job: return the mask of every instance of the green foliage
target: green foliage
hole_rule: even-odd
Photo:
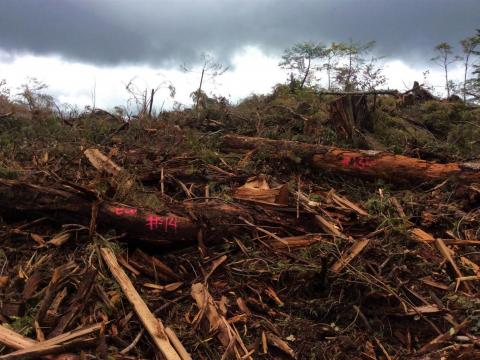
[[[315,60],[325,56],[325,46],[321,44],[316,44],[311,42],[296,43],[293,47],[285,50],[280,63],[279,66],[285,69],[292,70],[296,75],[295,82],[298,82],[300,89],[303,89],[305,84],[311,84],[314,77],[317,66],[315,64]]]
[[[351,41],[348,43],[342,43],[338,45],[338,50],[342,56],[342,60],[336,68],[335,80],[339,87],[346,91],[361,90],[373,90],[379,86],[384,85],[386,81],[386,77],[382,74],[382,70],[376,64],[380,58],[371,57],[367,62],[367,57],[375,46],[375,42],[371,41],[364,44]]]
[[[11,328],[14,331],[24,336],[30,336],[34,334],[33,328],[32,325],[33,324],[35,319],[32,315],[28,314],[26,316],[20,317],[12,316],[13,322],[4,325]]]
[[[347,91],[358,90],[371,90],[380,87],[386,83],[386,78],[383,73],[381,68],[377,65],[379,58],[373,57],[367,59],[375,44],[374,40],[364,44],[351,41],[347,43],[342,42],[338,43],[332,42],[330,46],[308,42],[298,43],[292,47],[285,50],[282,57],[282,61],[279,66],[288,70],[292,70],[290,84],[290,90],[293,92],[299,89],[303,89],[305,85],[313,86],[318,84],[315,80],[315,75],[325,70],[327,76],[326,87],[330,90],[336,88],[340,88]]]
[[[453,63],[461,59],[459,56],[453,56],[453,51],[451,45],[445,42],[442,42],[436,45],[434,49],[437,54],[438,55],[434,57],[430,60],[433,61],[443,68],[445,75],[445,88],[447,92],[447,97],[450,97],[451,92],[454,85],[448,78],[448,66]]]
[[[20,86],[20,92],[18,95],[20,103],[27,104],[30,110],[45,109],[52,109],[54,105],[54,100],[52,96],[49,95],[44,91],[49,87],[44,83],[35,78],[29,78],[27,82]]]
[[[219,135],[207,136],[200,136],[192,131],[187,131],[187,145],[190,150],[194,153],[197,158],[209,164],[214,164],[214,165],[219,163],[220,154],[218,152],[218,147],[220,143]]]
[[[438,138],[442,141],[442,146],[451,156],[460,157],[474,157],[480,155],[480,145],[478,141],[480,134],[480,109],[472,109],[461,104],[443,103],[436,101],[431,101],[424,104],[421,109],[421,114],[420,121]]]

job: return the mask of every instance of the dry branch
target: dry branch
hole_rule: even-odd
[[[162,322],[153,315],[141,297],[124,271],[118,263],[114,253],[108,248],[101,248],[101,254],[112,274],[122,289],[125,295],[134,307],[135,311],[148,332],[152,338],[155,344],[166,360],[182,360],[182,359],[170,342]]]
[[[335,273],[338,273],[347,265],[368,245],[369,241],[369,239],[361,239],[350,248],[346,253],[342,255],[340,259],[335,262],[331,267],[330,270]]]
[[[8,346],[19,350],[2,356],[0,356],[0,359],[4,360],[9,359],[24,359],[37,358],[41,356],[65,351],[63,345],[97,331],[101,328],[102,324],[98,323],[78,330],[70,331],[45,341],[39,342],[26,338],[9,330],[2,326],[0,326],[0,342],[1,342]]]

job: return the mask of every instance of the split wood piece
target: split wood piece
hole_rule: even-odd
[[[177,352],[170,342],[168,336],[165,332],[164,326],[160,319],[156,319],[134,287],[132,283],[124,271],[119,264],[112,250],[108,248],[102,247],[101,252],[102,256],[114,278],[118,283],[127,298],[133,306],[135,311],[148,332],[152,338],[156,346],[166,360],[182,360],[181,356]]]
[[[478,265],[474,262],[467,258],[463,256],[461,256],[460,259],[461,262],[466,266],[471,268],[477,275],[477,276],[480,275],[480,266]]]
[[[286,206],[284,198],[280,203],[280,199],[281,192],[284,187],[284,185],[273,188],[270,187],[265,176],[263,175],[257,175],[259,176],[252,177],[248,179],[245,184],[235,189],[233,196],[236,199],[238,199],[263,202],[269,204],[275,204],[281,203]]]
[[[285,140],[275,140],[257,137],[249,137],[230,135],[225,135],[222,141],[222,145],[228,148],[250,150],[255,149],[264,150],[265,155],[273,157],[290,158],[296,153],[313,166],[322,170],[341,173],[356,176],[363,176],[375,178],[384,178],[396,182],[405,182],[410,180],[431,181],[445,180],[446,178],[453,177],[464,182],[480,182],[480,163],[452,163],[442,164],[410,157],[377,151],[365,150],[352,150]]]
[[[147,255],[142,250],[136,249],[134,254],[140,257],[144,263],[146,263],[152,267],[154,271],[160,273],[165,277],[170,280],[178,281],[182,281],[183,279],[179,274],[175,272],[168,266],[156,257]]]
[[[472,276],[466,276],[457,278],[456,281],[455,292],[457,291],[461,283],[465,282],[466,281],[478,281],[480,280],[480,276],[476,275]]]
[[[238,162],[237,167],[241,169],[245,168],[246,164],[252,159],[253,155],[255,155],[257,151],[257,149],[253,149],[253,150],[248,151],[240,161]]]
[[[22,292],[22,298],[25,302],[31,299],[41,282],[43,278],[42,273],[40,270],[35,270],[33,274],[28,278],[25,284],[25,286]]]
[[[423,346],[416,354],[423,354],[431,351],[437,349],[459,332],[468,326],[470,322],[468,318],[461,323],[455,326],[445,333],[438,336],[434,339],[428,343]]]
[[[340,273],[342,269],[350,263],[368,244],[370,240],[368,239],[362,239],[357,242],[331,266],[330,270],[334,273]]]
[[[23,359],[35,359],[41,356],[67,351],[64,345],[69,343],[82,337],[98,331],[102,327],[102,323],[98,323],[78,330],[70,331],[45,341],[39,342],[28,339],[33,343],[22,343],[20,347],[16,347],[17,351],[1,356],[0,357],[1,360]],[[17,334],[18,338],[22,336]]]
[[[251,359],[241,338],[225,318],[224,316],[220,315],[221,312],[205,285],[202,283],[194,283],[191,290],[191,294],[200,310],[195,319],[196,322],[201,321],[204,315],[208,321],[211,332],[218,332],[217,337],[228,353],[234,353],[239,358]]]
[[[392,196],[390,199],[390,203],[394,206],[399,216],[405,225],[409,227],[413,225],[412,224],[405,213],[403,208],[397,199],[397,198]]]
[[[450,263],[458,278],[462,278],[464,277],[454,260],[451,253],[452,251],[445,244],[442,239],[437,239],[434,240],[437,247],[437,248],[444,258]],[[464,282],[461,284],[463,284],[466,290],[470,293],[472,293],[472,290],[468,282]]]
[[[2,325],[0,325],[0,342],[8,347],[16,350],[21,349],[27,348],[36,344],[36,341],[29,338],[23,336],[9,329]]]
[[[434,243],[435,239],[432,235],[419,228],[416,228],[409,230],[413,240],[422,243]],[[480,240],[471,240],[451,239],[440,239],[447,245],[462,245],[466,246],[473,245],[480,245]]]
[[[121,181],[122,191],[126,192],[132,187],[134,183],[133,178],[129,175],[127,171],[112,161],[111,159],[95,148],[91,148],[84,151],[85,155],[93,167],[95,167],[98,171],[108,173],[111,177],[110,182],[113,186],[119,186]]]
[[[295,352],[290,347],[287,343],[277,336],[270,332],[266,334],[266,337],[269,343],[274,346],[281,350],[292,358],[297,360],[297,356]]]
[[[282,249],[286,248],[290,249],[306,247],[324,240],[323,236],[319,234],[308,234],[304,235],[291,237],[283,237],[281,242],[276,240],[272,241],[271,246],[276,249]]]
[[[65,329],[81,314],[86,304],[92,289],[96,277],[97,271],[94,269],[89,269],[83,277],[83,279],[71,301],[71,303],[68,309],[64,315],[59,319],[56,326],[49,335],[48,337],[52,338],[61,334],[64,333]]]
[[[130,262],[126,260],[123,256],[119,255],[118,257],[117,255],[117,259],[120,264],[127,269],[135,276],[139,276],[141,272],[135,267],[131,263],[131,259]]]
[[[347,239],[347,235],[346,237],[340,230],[338,230],[337,226],[320,215],[315,215],[314,219],[317,224],[327,233],[331,234],[331,235]]]
[[[434,287],[438,289],[443,290],[445,291],[449,289],[449,286],[446,285],[433,280],[431,276],[428,276],[419,280],[425,284]]]
[[[413,237],[413,239],[419,242],[428,243],[433,243],[435,240],[435,238],[430,234],[419,228],[415,228],[411,230],[410,229],[410,233]]]
[[[49,309],[56,294],[59,285],[61,280],[65,277],[67,271],[73,268],[75,264],[73,260],[54,269],[51,279],[45,291],[45,294],[40,303],[39,309],[35,320],[41,325],[42,325]]]
[[[91,148],[84,151],[84,154],[90,162],[93,167],[100,171],[104,171],[106,173],[113,176],[117,176],[121,174],[124,170],[124,169],[116,164],[110,159],[96,148]]]
[[[26,360],[35,359],[58,360],[78,359],[77,355],[68,352],[73,352],[77,353],[86,348],[95,348],[98,344],[98,339],[94,337],[76,339],[56,345],[51,345],[36,349],[31,351],[30,349],[20,350],[14,353],[11,353],[0,357],[1,360]]]
[[[240,227],[232,227],[231,223],[238,223],[239,216],[248,217],[254,215],[253,211],[238,205],[232,205],[217,201],[211,200],[207,203],[185,202],[181,205],[173,204],[155,212],[143,209],[133,209],[127,205],[103,200],[98,206],[97,228],[101,230],[115,228],[117,232],[127,234],[127,240],[133,239],[137,242],[151,243],[156,249],[165,248],[188,246],[197,242],[197,234],[203,223],[209,224],[204,231],[206,240],[219,241],[228,233],[233,234],[243,232]],[[91,194],[85,193],[80,190],[65,186],[48,187],[25,182],[0,178],[0,215],[7,217],[24,215],[31,216],[42,214],[62,223],[75,223],[89,226],[91,218]],[[166,232],[162,223],[155,227],[155,218],[161,221],[165,222],[168,218],[176,220],[176,228],[169,226]],[[150,215],[152,223],[150,227],[148,222]],[[130,209],[127,213],[124,209]]]
[[[358,205],[352,202],[346,198],[335,193],[333,189],[329,191],[328,195],[330,195],[332,199],[337,205],[348,208],[354,211],[358,214],[362,216],[369,216],[368,212],[367,212]]]
[[[419,306],[414,307],[411,309],[406,310],[404,314],[400,314],[403,315],[407,315],[414,316],[420,314],[418,313],[425,314],[435,314],[440,313],[445,310],[440,309],[437,304],[429,304],[425,305]]]
[[[169,327],[165,327],[165,333],[166,333],[170,341],[174,347],[181,358],[182,360],[186,360],[191,359],[190,355],[184,347],[174,331]]]

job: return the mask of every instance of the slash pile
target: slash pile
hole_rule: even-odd
[[[365,152],[322,145],[244,137],[181,128],[170,120],[139,119],[127,126],[94,116],[74,121],[32,124],[13,119],[3,127],[15,141],[0,148],[0,359],[283,359],[475,359],[480,357],[480,251],[480,170],[474,162],[437,162],[379,152]]]

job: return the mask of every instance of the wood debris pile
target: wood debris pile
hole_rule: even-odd
[[[169,139],[155,145],[141,143],[146,132],[131,127],[125,131],[141,133],[134,144],[110,138],[95,146],[76,143],[63,155],[48,147],[34,145],[32,157],[17,158],[14,177],[0,172],[0,359],[295,359],[434,359],[479,358],[480,314],[480,167],[472,161],[443,163],[382,152],[362,151],[287,141],[227,135],[216,140],[220,147],[207,153],[177,129]],[[148,124],[148,136],[170,131],[167,125]],[[211,135],[195,134],[198,140]]]

